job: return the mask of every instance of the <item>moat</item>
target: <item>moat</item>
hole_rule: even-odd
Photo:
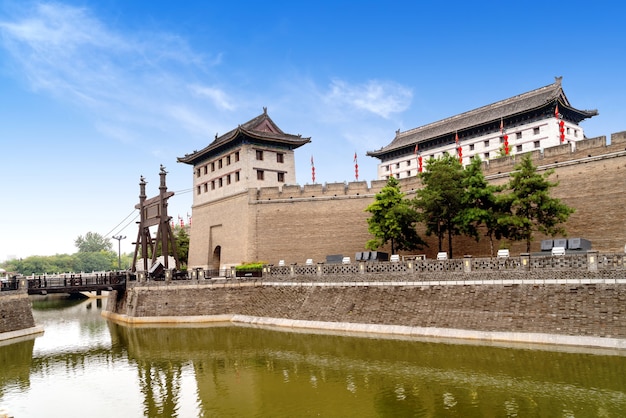
[[[222,324],[207,326],[145,327],[119,325],[101,317],[102,300],[60,300],[48,297],[34,300],[33,311],[36,323],[45,327],[45,334],[35,339],[5,342],[0,347],[0,409],[16,417],[71,416],[109,417],[116,415],[130,417],[269,416],[474,416],[619,417],[626,408],[626,354],[616,351],[567,351],[501,347],[288,332]]]

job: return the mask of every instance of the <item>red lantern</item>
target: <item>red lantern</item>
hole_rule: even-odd
[[[418,156],[418,168],[419,172],[422,172],[422,156],[420,156],[422,155]]]
[[[509,153],[508,135],[505,134],[503,137],[504,141],[504,145],[505,155],[508,155]]]

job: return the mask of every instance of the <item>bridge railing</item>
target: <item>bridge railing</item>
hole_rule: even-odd
[[[19,288],[19,282],[17,278],[11,278],[9,279],[4,279],[0,280],[0,291],[9,291],[18,290]]]
[[[126,272],[95,272],[93,273],[66,273],[50,275],[45,274],[39,275],[34,275],[26,277],[29,289],[85,287],[92,287],[123,284],[126,280]]]

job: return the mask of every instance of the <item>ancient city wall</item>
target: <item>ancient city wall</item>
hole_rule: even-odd
[[[187,280],[146,281],[144,277],[129,283],[126,293],[111,292],[104,315],[122,321],[134,323],[161,323],[237,321],[293,327],[414,335],[447,335],[457,338],[469,338],[626,348],[626,255],[590,252],[561,256],[536,256],[525,254],[519,257],[441,260],[418,259],[395,262],[364,262],[345,264],[320,263],[313,265],[266,266],[260,278],[215,279],[198,270]]]
[[[0,295],[0,340],[6,339],[28,334],[30,329],[35,332],[41,332],[40,328],[35,330],[35,324],[31,309],[31,303],[28,297],[27,292],[23,290],[17,291],[3,291]]]
[[[517,271],[493,272],[437,272],[394,275],[392,280],[385,274],[346,274],[322,281],[312,281],[308,278],[296,277],[294,282],[263,280],[222,282],[218,284],[205,280],[186,282],[144,282],[130,286],[125,295],[110,294],[106,315],[130,322],[177,322],[176,317],[185,322],[220,320],[227,321],[236,315],[258,318],[306,321],[324,328],[324,324],[343,323],[376,325],[386,327],[431,328],[483,332],[535,334],[626,340],[626,281],[622,271],[617,275],[614,271],[546,270],[530,274]]]
[[[353,257],[356,252],[365,250],[365,244],[371,237],[367,230],[367,214],[363,211],[387,182],[380,180],[371,182],[369,189],[366,182],[337,183],[324,185],[285,186],[281,192],[278,188],[263,188],[251,193],[250,200],[259,234],[254,257],[272,264],[284,259],[286,263],[302,263],[309,258],[324,262],[326,255],[337,254]],[[549,180],[560,183],[552,194],[576,210],[565,226],[568,236],[584,238],[591,241],[594,249],[605,251],[623,251],[626,243],[626,214],[623,210],[626,202],[626,131],[611,135],[611,144],[607,146],[605,137],[593,138],[577,142],[575,151],[569,144],[531,153],[534,163],[542,171],[549,169],[556,170]],[[506,183],[519,155],[485,162],[484,174],[495,184]],[[489,241],[485,238],[479,242],[463,237],[454,237],[454,256],[469,254],[480,257],[490,255]],[[401,190],[409,197],[421,186],[418,177],[400,179]],[[424,237],[430,246],[422,250],[412,251],[433,258],[438,251],[437,242],[433,237]],[[512,253],[518,254],[526,251],[525,242],[507,243]],[[531,251],[539,251],[542,236],[536,236]]]

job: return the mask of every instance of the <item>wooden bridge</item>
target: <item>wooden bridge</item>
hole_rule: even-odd
[[[72,273],[53,274],[55,275],[46,274],[27,276],[20,279],[27,279],[27,288],[28,294],[68,293],[95,292],[99,294],[103,291],[120,290],[124,290],[126,286],[127,276],[127,272],[123,271],[116,271],[112,272]]]

